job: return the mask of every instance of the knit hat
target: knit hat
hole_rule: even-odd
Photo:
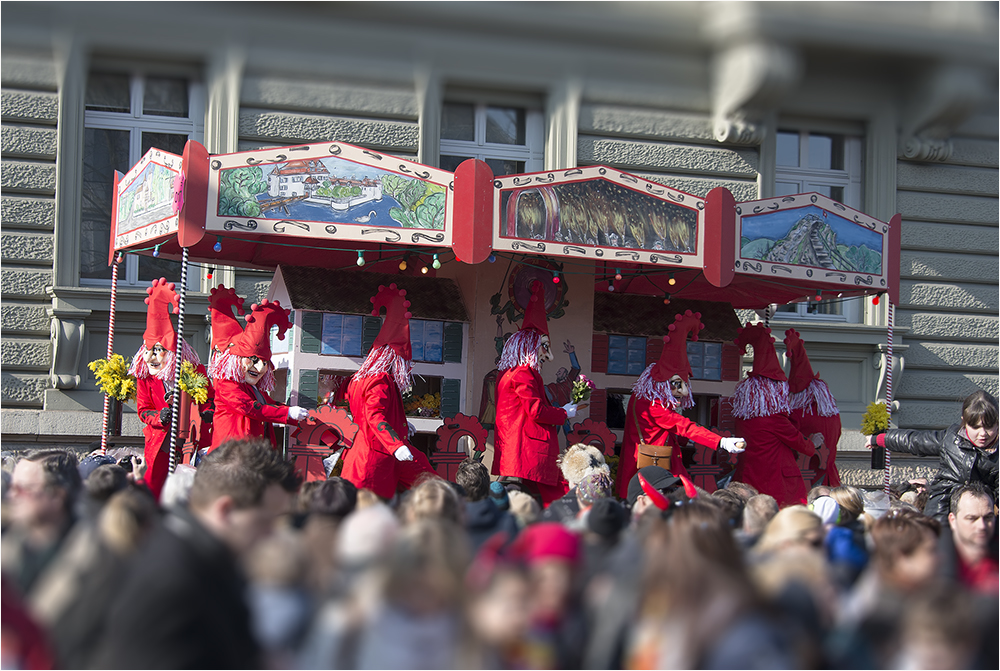
[[[691,369],[687,354],[687,341],[689,334],[692,341],[697,341],[699,331],[705,328],[700,321],[701,314],[687,309],[683,314],[676,314],[673,323],[668,326],[668,335],[663,337],[664,345],[659,361],[653,367],[651,374],[652,380],[656,382],[666,382],[674,375],[678,375],[686,382],[690,381]]]
[[[552,522],[541,522],[529,526],[523,530],[514,542],[511,548],[512,553],[530,565],[542,560],[551,559],[561,559],[575,565],[580,561],[581,557],[580,539],[578,535],[570,531],[560,523]]]
[[[591,508],[587,516],[587,525],[588,529],[603,538],[612,539],[616,537],[629,522],[629,511],[613,498],[603,498],[596,501]]]
[[[629,506],[633,506],[638,498],[643,492],[642,486],[639,480],[639,474],[642,474],[648,483],[658,490],[664,492],[682,484],[681,479],[675,476],[669,471],[661,467],[652,464],[641,469],[633,476],[629,482],[627,490],[627,499]]]
[[[534,329],[543,335],[549,335],[547,320],[547,314],[545,306],[544,287],[540,281],[536,280],[531,285],[531,296],[525,310],[524,318],[522,323],[521,330],[530,329]]]
[[[601,472],[594,472],[584,477],[577,486],[577,494],[579,499],[586,505],[592,504],[599,499],[605,498],[611,495],[612,487],[612,482],[608,474]]]
[[[175,290],[175,283],[169,283],[162,277],[153,281],[151,286],[146,289],[148,296],[144,301],[147,306],[147,326],[142,338],[146,349],[151,349],[158,343],[169,352],[174,352],[176,345],[176,335],[170,317],[171,311],[175,314],[179,313],[179,297]]]
[[[116,463],[112,457],[105,455],[92,455],[84,458],[78,465],[78,470],[81,480],[84,481],[100,466],[105,465],[112,465]]]
[[[381,307],[386,307],[386,316],[372,348],[374,350],[386,345],[390,346],[396,354],[408,361],[412,358],[409,323],[412,314],[407,310],[411,304],[405,297],[406,291],[398,288],[394,283],[387,287],[380,285],[377,294],[369,300],[373,303],[372,316],[380,316]]]
[[[285,333],[291,326],[289,319],[290,311],[282,308],[278,301],[270,302],[265,299],[259,304],[252,305],[250,314],[247,318],[247,324],[244,332],[233,337],[231,342],[230,353],[240,357],[256,357],[270,364],[271,360],[270,338],[271,326],[278,326],[278,339],[284,339]]]
[[[211,289],[209,303],[209,310],[211,317],[211,347],[214,352],[221,353],[226,352],[234,338],[244,332],[243,327],[233,313],[234,306],[238,314],[242,315],[246,312],[243,307],[243,300],[236,294],[235,289],[226,288],[221,284],[216,288]]]
[[[824,524],[835,524],[838,522],[840,509],[837,501],[831,497],[827,496],[822,496],[814,500],[810,507],[813,512],[821,519]]]
[[[510,501],[505,488],[499,481],[494,481],[490,483],[489,497],[500,510],[505,511],[509,509],[510,505]]]
[[[802,409],[809,414],[813,414],[814,403],[818,415],[828,417],[840,414],[835,400],[826,383],[821,380],[818,372],[814,373],[799,333],[793,329],[788,329],[784,340],[790,363],[789,381],[790,405],[792,409]]]

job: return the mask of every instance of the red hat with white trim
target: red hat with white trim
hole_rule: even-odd
[[[412,352],[410,338],[409,320],[412,316],[408,309],[412,303],[405,298],[407,290],[399,289],[394,282],[387,287],[380,285],[377,294],[369,300],[373,303],[372,316],[379,316],[382,307],[386,308],[386,316],[378,335],[373,345],[373,350],[385,345],[390,346],[396,354],[408,361],[412,359]]]
[[[148,296],[144,301],[147,306],[147,326],[142,338],[147,349],[152,349],[154,345],[158,343],[166,350],[172,352],[176,350],[176,335],[169,313],[179,314],[179,297],[175,290],[175,283],[169,283],[162,277],[153,281],[151,286],[146,289]]]
[[[748,375],[766,378],[781,382],[786,382],[787,378],[778,360],[774,347],[774,338],[770,336],[772,330],[761,323],[752,325],[748,323],[745,327],[738,329],[734,342],[743,353],[748,345],[753,346],[754,356],[752,371]]]
[[[701,314],[687,309],[683,314],[676,314],[673,323],[668,326],[668,335],[663,337],[664,345],[660,358],[651,371],[651,378],[657,382],[664,382],[668,380],[674,375],[680,376],[686,383],[690,380],[691,370],[687,352],[687,342],[689,334],[692,341],[697,341],[699,331],[705,328],[700,321]]]
[[[233,337],[229,351],[231,354],[242,357],[257,357],[271,364],[270,334],[272,325],[278,327],[278,338],[283,340],[287,330],[291,325],[289,318],[290,311],[281,307],[278,301],[269,302],[266,298],[259,304],[252,305],[250,313],[247,317],[247,324],[244,332]]]
[[[234,315],[233,308],[241,315],[246,314],[243,305],[243,299],[238,296],[233,288],[226,288],[221,284],[216,288],[211,289],[209,303],[209,309],[211,317],[211,348],[218,353],[223,353],[227,351],[233,339],[244,332],[243,326]]]

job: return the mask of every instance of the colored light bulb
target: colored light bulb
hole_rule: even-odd
[[[438,254],[434,254],[433,257],[432,266],[435,270],[440,269],[441,265],[441,263],[438,257]]]

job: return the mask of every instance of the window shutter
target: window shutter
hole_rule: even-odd
[[[365,316],[363,325],[362,342],[362,355],[367,356],[379,334],[381,329],[382,321],[380,317],[372,316]]]
[[[443,360],[446,362],[452,362],[461,363],[462,350],[463,346],[463,324],[459,322],[445,322],[443,334]]]
[[[722,370],[721,374],[724,381],[739,381],[740,377],[741,356],[739,348],[735,345],[731,344],[723,344],[721,366]]]
[[[306,311],[302,313],[302,325],[300,343],[300,351],[306,353],[320,353],[322,333],[323,313],[310,311]]]
[[[664,347],[664,343],[662,337],[648,337],[646,340],[646,365],[658,362],[662,353]]]
[[[719,418],[718,429],[723,432],[728,431],[733,433],[736,429],[735,419],[732,413],[733,405],[730,397],[725,397],[720,400],[719,407]]]
[[[589,417],[595,421],[607,422],[607,391],[603,389],[592,390],[590,401],[590,412]]]
[[[459,413],[460,409],[461,380],[444,378],[441,382],[441,401],[439,415],[443,418],[452,417]]]
[[[318,405],[317,401],[318,393],[318,370],[304,370],[300,371],[299,384],[298,405],[307,409],[315,409]]]
[[[591,371],[594,373],[607,373],[608,359],[608,335],[604,333],[594,333],[592,343],[592,354]]]

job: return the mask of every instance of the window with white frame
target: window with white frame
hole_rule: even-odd
[[[442,112],[440,148],[440,168],[453,172],[465,159],[474,158],[487,162],[495,176],[539,171],[544,168],[544,139],[543,116],[541,110],[518,106],[509,106],[479,102],[444,102]]]
[[[114,171],[125,173],[152,147],[180,155],[188,138],[201,141],[204,133],[204,86],[192,77],[168,73],[94,69],[88,76],[85,98],[80,247],[81,261],[81,284],[105,284],[111,279],[111,270],[107,262],[110,243]],[[133,286],[161,277],[180,278],[180,263],[153,257],[128,255],[120,282]],[[188,288],[197,288],[199,278],[192,276]]]
[[[863,145],[861,137],[803,129],[779,129],[776,135],[775,197],[810,192],[817,192],[850,207],[862,209]],[[836,299],[819,302],[803,302],[777,307],[776,318],[786,318],[856,322],[861,320],[860,300],[852,298],[842,300]]]

